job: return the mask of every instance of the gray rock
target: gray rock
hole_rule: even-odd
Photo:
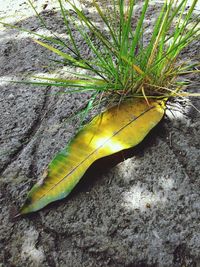
[[[14,221],[12,216],[24,201],[27,193],[56,153],[65,146],[74,135],[78,124],[76,119],[66,123],[65,119],[87,99],[88,95],[53,95],[59,89],[46,87],[41,88],[22,84],[13,84],[5,81],[0,83],[0,141],[1,145],[0,154],[0,266],[31,266],[104,267],[108,266],[117,267],[136,267],[149,266],[167,267],[200,266],[200,218],[199,141],[200,131],[199,114],[186,100],[179,104],[177,100],[172,104],[173,116],[170,111],[162,122],[137,148],[119,153],[115,156],[97,163],[84,177],[73,193],[67,199],[55,203],[34,214]],[[1,40],[0,50],[0,75],[5,80],[26,78],[30,72],[36,74],[54,70],[54,66],[48,66],[50,53],[36,45],[27,35],[14,30],[4,29]],[[8,0],[2,7],[1,15],[23,10],[26,16],[17,15],[17,25],[30,27],[35,30],[40,30],[38,19],[28,13],[28,7],[24,1],[14,1]],[[49,5],[43,14],[49,26],[58,33],[63,33],[63,26],[59,14],[52,10],[49,1],[34,1],[40,9],[45,2]],[[182,55],[186,58],[196,58],[199,50],[199,45],[197,41]],[[199,109],[199,102],[195,98],[192,103]],[[194,77],[194,86],[198,85],[198,77]],[[53,27],[52,17],[56,23]],[[88,9],[91,1],[87,1]],[[84,44],[80,41],[84,50]]]

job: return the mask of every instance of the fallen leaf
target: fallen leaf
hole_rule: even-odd
[[[149,132],[163,117],[165,110],[165,101],[149,100],[149,104],[143,99],[133,99],[109,109],[103,113],[98,115],[78,133],[65,149],[58,153],[49,165],[42,178],[31,190],[23,207],[21,208],[20,213],[24,214],[39,210],[51,202],[62,199],[68,195],[76,185],[92,163],[101,158],[134,146],[141,142]]]

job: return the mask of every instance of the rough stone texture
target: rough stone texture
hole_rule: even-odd
[[[99,162],[89,170],[71,196],[64,200],[51,205],[39,212],[15,221],[11,219],[16,210],[23,202],[27,193],[54,155],[72,138],[75,131],[75,121],[65,123],[65,119],[80,105],[87,96],[73,95],[51,95],[55,88],[40,88],[27,85],[13,84],[3,81],[0,86],[0,188],[0,266],[42,266],[93,267],[97,266],[128,267],[196,267],[200,266],[200,182],[199,178],[200,164],[199,144],[200,128],[199,113],[186,102],[172,104],[173,114],[169,110],[164,120],[137,148],[129,150]],[[47,71],[48,53],[37,45],[25,34],[14,30],[5,29],[1,31],[0,50],[0,75],[4,80],[22,78],[29,72],[38,74]],[[29,10],[25,1],[0,1],[0,17],[15,13],[11,20],[16,21],[17,25],[29,27],[33,30],[41,30],[37,19]],[[38,8],[44,8],[44,3],[49,4],[43,11],[43,15],[52,29],[59,33],[63,32],[60,14],[53,10],[49,1],[34,1]],[[197,59],[199,48],[196,42],[183,56]],[[198,77],[194,77],[193,89],[198,86]],[[193,104],[200,109],[198,101],[194,99]],[[88,9],[90,2],[86,0]]]

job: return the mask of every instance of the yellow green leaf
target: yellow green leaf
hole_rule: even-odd
[[[39,210],[51,202],[64,198],[69,194],[79,181],[90,165],[98,159],[112,154],[117,152],[134,146],[141,142],[148,133],[163,117],[165,109],[165,101],[151,100],[150,99],[148,104],[144,99],[133,99],[111,108],[97,116],[78,133],[67,147],[56,156],[50,164],[42,179],[35,185],[29,193],[26,202],[19,213],[24,214]]]
[[[33,39],[35,42],[51,51],[57,54],[67,60],[73,63],[75,63],[79,66],[81,67],[85,67],[85,66],[87,67],[84,63],[77,60],[72,57],[66,53],[65,53],[58,49],[48,44],[43,42],[36,39]]]

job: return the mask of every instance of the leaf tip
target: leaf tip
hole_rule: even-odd
[[[26,199],[24,204],[23,205],[20,209],[19,213],[20,215],[24,215],[30,213],[34,211],[33,203],[32,199],[30,195],[30,191]]]

